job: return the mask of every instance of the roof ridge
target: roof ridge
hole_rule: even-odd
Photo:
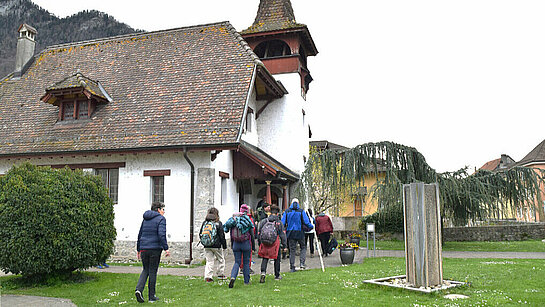
[[[228,22],[227,26],[226,27],[230,33],[234,35],[236,39],[242,47],[252,59],[256,65],[259,65],[264,66],[264,65],[258,56],[257,56],[249,45],[239,32]]]
[[[545,140],[543,140],[518,162],[516,163],[519,165],[540,161],[542,161],[544,157],[540,157],[539,154],[543,152],[543,147],[545,147]]]
[[[217,25],[226,24],[232,27],[231,23],[228,21],[223,21],[219,22],[203,24],[181,27],[174,28],[147,32],[140,32],[100,38],[90,40],[75,42],[66,43],[47,46],[39,53],[65,47],[70,47],[86,45],[103,42],[113,41],[126,38],[146,36],[166,33],[177,32],[182,30],[195,29],[202,27]]]

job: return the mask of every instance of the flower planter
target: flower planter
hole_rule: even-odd
[[[340,253],[341,263],[344,264],[352,264],[355,256],[355,249],[353,248],[340,248]]]
[[[359,247],[360,245],[360,238],[349,238],[349,242],[352,243],[354,243],[358,245]]]

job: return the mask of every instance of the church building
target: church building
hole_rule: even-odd
[[[285,209],[295,192],[309,154],[310,127],[305,115],[309,105],[305,98],[312,80],[306,59],[318,53],[307,26],[297,23],[289,0],[261,0],[254,23],[247,29],[238,32],[229,22],[224,22],[112,37],[47,47],[37,55],[33,53],[40,31],[25,23],[19,27],[15,71],[0,81],[0,175],[6,173],[12,166],[26,162],[56,168],[82,169],[101,176],[114,203],[117,237],[114,257],[136,257],[136,241],[143,213],[155,201],[163,201],[166,207],[167,235],[173,260],[189,262],[200,257],[197,248],[199,228],[209,207],[217,207],[224,222],[243,202],[254,208],[263,197]]]

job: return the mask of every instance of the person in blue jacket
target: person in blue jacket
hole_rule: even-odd
[[[143,220],[138,235],[137,248],[138,258],[142,260],[143,268],[136,287],[135,294],[138,302],[143,303],[144,301],[142,293],[149,276],[148,291],[149,302],[154,302],[158,300],[156,296],[156,279],[162,251],[166,251],[166,257],[170,256],[166,235],[166,220],[163,215],[165,214],[164,204],[160,202],[154,202],[150,210],[146,211],[143,215]]]
[[[306,253],[305,234],[302,228],[303,223],[309,230],[314,228],[308,217],[300,207],[298,198],[294,198],[289,208],[284,213],[281,220],[285,227],[288,241],[290,264],[290,272],[295,272],[295,253],[297,248],[297,244],[299,244],[301,250],[300,255],[300,269],[304,270],[305,268]]]

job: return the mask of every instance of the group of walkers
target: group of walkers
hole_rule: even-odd
[[[280,263],[283,256],[289,251],[290,272],[295,272],[297,244],[300,248],[299,259],[299,269],[305,270],[307,242],[310,242],[310,256],[314,257],[314,236],[315,226],[324,256],[331,252],[328,246],[330,236],[333,230],[330,218],[322,212],[314,219],[310,209],[306,213],[301,207],[298,199],[294,198],[289,208],[280,216],[280,208],[275,205],[270,205],[262,201],[258,205],[255,213],[245,204],[241,205],[240,212],[235,212],[224,224],[220,221],[219,212],[215,207],[209,209],[199,232],[200,242],[204,247],[206,263],[204,277],[205,282],[212,282],[215,274],[219,280],[228,279],[225,275],[225,259],[223,251],[227,248],[226,233],[230,234],[231,247],[234,255],[234,264],[231,270],[230,279],[228,287],[232,289],[241,269],[245,286],[250,283],[252,251],[258,250],[258,256],[262,258],[260,270],[261,274],[259,283],[265,282],[268,263],[274,259],[274,280],[281,280],[280,269]],[[151,210],[145,211],[143,221],[139,232],[137,244],[138,258],[142,260],[143,269],[136,287],[135,294],[138,302],[144,303],[143,290],[148,279],[148,293],[150,302],[156,301],[155,288],[159,264],[162,251],[166,251],[166,256],[170,256],[166,235],[166,220],[163,215],[165,211],[164,204],[160,203],[153,203]]]

